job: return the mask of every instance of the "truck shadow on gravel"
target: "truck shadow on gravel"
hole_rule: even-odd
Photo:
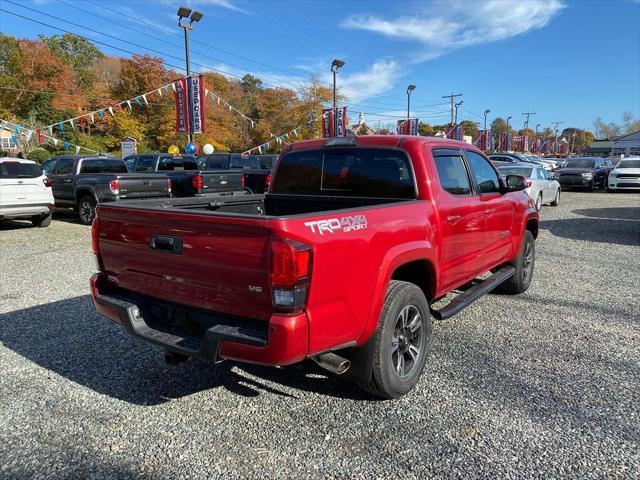
[[[216,364],[194,361],[172,366],[165,364],[162,350],[127,335],[122,328],[95,314],[90,296],[86,295],[16,311],[0,314],[0,341],[4,346],[53,373],[105,395],[137,405],[156,405],[205,390],[221,388],[242,396],[253,397],[265,392],[295,398],[297,389],[319,394],[359,400],[371,399],[354,385],[328,375],[311,361],[284,368],[278,368],[223,362]]]
[[[640,245],[640,208],[632,207],[619,207],[615,208],[576,209],[571,212],[585,218],[572,218],[553,220],[542,220],[539,228],[548,230],[554,236],[570,239],[630,246]]]

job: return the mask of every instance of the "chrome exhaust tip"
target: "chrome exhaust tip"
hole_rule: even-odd
[[[337,375],[341,375],[348,371],[351,365],[351,361],[332,352],[329,352],[315,356],[310,358],[315,362],[321,367]]]

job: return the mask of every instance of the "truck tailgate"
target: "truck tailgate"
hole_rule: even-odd
[[[257,320],[268,320],[272,312],[272,307],[269,277],[269,239],[266,219],[175,213],[158,212],[118,207],[103,204],[98,207],[98,222],[99,248],[106,274],[111,282],[122,288],[176,303]]]
[[[218,171],[205,171],[201,172],[203,179],[203,193],[214,192],[219,192],[223,191],[227,192],[236,191],[242,191],[242,180],[243,174],[242,170],[222,170]]]
[[[161,175],[151,175],[132,174],[128,175],[119,175],[117,178],[119,182],[120,199],[133,198],[162,197],[169,196],[167,176]]]

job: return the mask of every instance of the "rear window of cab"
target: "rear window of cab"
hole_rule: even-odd
[[[407,155],[400,150],[372,148],[332,148],[330,149],[308,150],[286,154],[280,161],[272,186],[272,193],[279,194],[376,197],[381,198],[416,198],[416,194],[411,165]]]

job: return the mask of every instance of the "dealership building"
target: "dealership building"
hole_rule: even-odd
[[[610,156],[619,157],[640,156],[640,130],[629,134],[618,137],[612,140],[596,140],[592,143],[585,153],[600,156]]]

